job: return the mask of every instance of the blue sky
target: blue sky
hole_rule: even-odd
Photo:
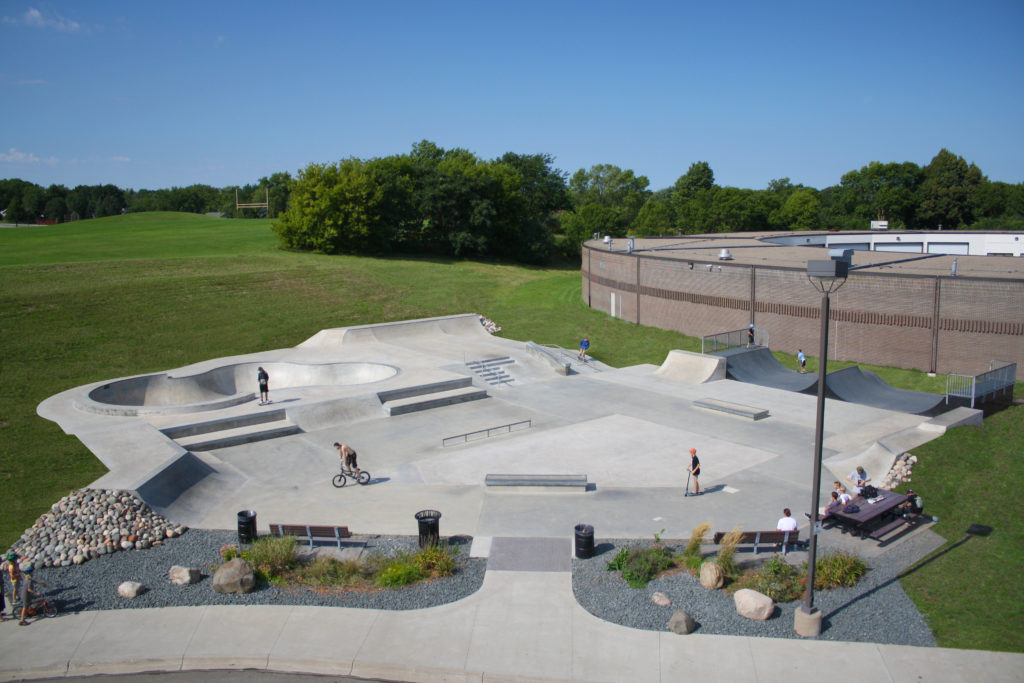
[[[244,184],[278,171],[295,172],[309,164],[405,153],[422,138],[491,159],[507,152],[551,154],[557,168],[569,173],[607,162],[649,177],[651,190],[667,187],[695,161],[708,161],[719,184],[762,189],[775,177],[819,188],[837,184],[844,173],[875,161],[912,161],[924,166],[943,147],[978,165],[991,180],[1024,181],[1024,2],[728,2],[365,2],[47,2],[0,0],[0,178],[17,177],[44,185],[113,184],[127,188]]]

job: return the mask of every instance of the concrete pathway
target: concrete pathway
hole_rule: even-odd
[[[925,681],[1024,681],[1024,655],[1016,654],[872,644],[679,634],[634,630],[603,621],[582,610],[573,597],[569,571],[490,571],[476,594],[455,603],[428,609],[399,612],[342,608],[221,606],[87,612],[34,622],[26,629],[6,622],[0,630],[0,680],[156,671],[243,669],[330,674],[403,681],[502,681],[506,680],[662,682],[684,680],[747,680],[821,683],[823,671],[870,671],[872,680],[914,683]]]

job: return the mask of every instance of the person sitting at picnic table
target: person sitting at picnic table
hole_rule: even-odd
[[[840,486],[838,490],[839,492],[839,502],[844,506],[852,501],[852,497],[847,491],[846,486]]]
[[[855,470],[848,475],[847,480],[853,484],[853,496],[860,495],[862,487],[872,480],[868,475],[863,467],[858,465]]]
[[[822,519],[828,518],[833,513],[842,509],[843,505],[840,501],[838,492],[834,491],[831,494],[831,501],[820,511]]]
[[[784,516],[777,521],[777,531],[798,531],[798,526],[796,520],[791,516],[791,512],[789,508],[784,508],[783,512]]]

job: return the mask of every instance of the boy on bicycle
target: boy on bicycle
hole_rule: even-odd
[[[34,586],[37,582],[40,586],[46,587],[45,583],[33,580],[33,567],[26,567],[22,572],[23,575],[20,588],[22,608],[21,611],[21,619],[18,624],[22,626],[28,625],[26,617],[30,608],[30,595],[40,596],[40,592],[34,590]]]

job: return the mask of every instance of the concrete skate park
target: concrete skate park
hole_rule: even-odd
[[[234,529],[239,510],[255,510],[260,534],[272,523],[347,525],[356,534],[416,534],[416,511],[439,510],[441,535],[472,534],[476,553],[485,554],[493,537],[572,537],[576,523],[592,524],[597,538],[646,538],[663,529],[664,538],[687,538],[695,525],[708,521],[716,529],[771,529],[786,505],[800,518],[809,505],[816,396],[726,379],[725,358],[668,350],[663,364],[614,369],[592,359],[583,364],[572,351],[491,336],[474,313],[430,319],[323,330],[294,348],[216,359],[162,373],[116,379],[75,388],[45,400],[37,411],[80,439],[111,471],[90,486],[133,490],[168,518],[199,528]],[[951,424],[980,423],[980,412],[961,408],[933,418],[829,399],[826,410],[823,481],[842,480],[858,464],[880,481],[897,455],[941,435]],[[484,486],[487,474],[586,474],[587,488]],[[339,469],[336,440],[357,449],[360,467],[372,473],[370,485],[335,488],[330,481]],[[702,463],[702,496],[683,498],[688,450],[696,447]],[[270,373],[270,405],[260,405],[256,376],[259,365]]]
[[[84,442],[111,470],[91,486],[135,490],[160,513],[197,528],[235,529],[238,511],[255,510],[261,535],[270,523],[347,525],[355,534],[417,534],[416,511],[439,510],[441,536],[473,535],[472,555],[488,558],[484,582],[476,594],[438,607],[404,611],[288,605],[174,607],[86,611],[40,622],[0,640],[0,679],[208,669],[252,669],[412,681],[481,680],[665,681],[687,677],[791,682],[820,680],[822,670],[868,668],[894,681],[971,680],[982,667],[993,680],[1017,680],[1022,655],[876,643],[672,633],[628,628],[596,617],[580,606],[572,589],[573,526],[591,523],[598,538],[687,538],[694,526],[709,521],[715,529],[771,530],[786,505],[807,528],[802,513],[809,505],[816,396],[727,379],[727,358],[669,350],[662,364],[614,369],[572,351],[491,336],[475,314],[421,320],[324,330],[294,348],[213,360],[161,373],[109,380],[72,389],[43,401],[38,412]],[[828,399],[822,477],[841,479],[859,463],[881,478],[897,454],[937,437],[953,424],[980,424],[981,412],[963,408],[930,417]],[[586,474],[587,488],[485,486],[487,474]],[[339,467],[335,440],[353,446],[373,479],[366,486],[330,484]],[[690,447],[701,454],[703,495],[683,497]],[[937,548],[944,542],[925,525],[887,547]],[[270,375],[270,405],[259,405],[256,372],[261,365]],[[850,538],[864,557],[887,550]],[[798,563],[805,552],[788,553]]]

